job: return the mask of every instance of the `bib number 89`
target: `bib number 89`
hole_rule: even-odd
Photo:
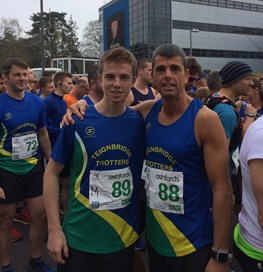
[[[169,187],[164,183],[160,183],[159,186],[159,198],[163,201],[169,200],[173,202],[177,202],[179,199],[179,187],[175,185],[170,185]]]
[[[114,198],[118,198],[122,195],[124,196],[128,196],[130,194],[131,190],[130,181],[128,180],[124,180],[123,182],[117,181],[112,184],[112,189],[113,189],[112,193],[112,197]]]

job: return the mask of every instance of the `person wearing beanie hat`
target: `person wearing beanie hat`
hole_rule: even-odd
[[[212,108],[219,116],[225,131],[229,144],[230,168],[230,173],[236,169],[237,165],[232,159],[232,155],[239,144],[239,141],[241,141],[242,131],[239,127],[240,117],[234,103],[238,97],[242,95],[244,96],[248,95],[250,84],[253,84],[252,79],[252,70],[250,66],[243,62],[239,61],[230,61],[220,70],[219,74],[222,79],[221,83],[222,87],[219,92],[214,94],[209,97],[207,105],[211,108],[210,106],[213,100],[217,99],[221,103],[216,103],[216,105]],[[254,112],[245,112],[249,116]]]
[[[222,80],[221,85],[222,83],[222,87],[227,87],[232,85],[232,84],[237,82],[242,79],[252,75],[252,70],[250,66],[243,62],[239,61],[232,61],[228,63],[220,70],[219,75],[221,76]]]

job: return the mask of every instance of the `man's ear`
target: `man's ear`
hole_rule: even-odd
[[[1,75],[4,81],[7,81],[8,80],[8,76],[3,72],[2,71]]]
[[[101,84],[102,82],[102,76],[103,75],[99,74],[98,79],[100,82]]]
[[[138,75],[142,74],[143,70],[144,69],[138,69],[137,71],[137,75]]]
[[[185,72],[185,83],[187,83],[189,79],[190,74],[190,70],[188,69],[186,69]]]

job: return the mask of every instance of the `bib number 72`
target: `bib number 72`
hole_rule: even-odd
[[[27,152],[31,151],[32,149],[32,151],[36,150],[37,146],[37,141],[35,140],[31,140],[33,141],[28,141],[26,142],[27,148]]]

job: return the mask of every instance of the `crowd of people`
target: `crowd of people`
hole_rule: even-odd
[[[75,76],[67,72],[45,72],[38,81],[24,60],[15,58],[7,60],[2,66],[0,82],[0,263],[3,272],[13,272],[10,256],[11,242],[24,238],[13,226],[14,220],[29,223],[29,260],[26,272],[53,272],[42,258],[42,250],[45,239],[48,233],[47,249],[61,272],[134,272],[135,250],[147,250],[149,265],[144,271],[157,272],[228,272],[234,255],[244,272],[263,271],[263,184],[261,180],[263,161],[263,78],[255,78],[250,66],[238,60],[226,63],[219,71],[204,70],[195,58],[186,56],[181,48],[172,44],[163,44],[156,49],[151,60],[145,59],[136,60],[130,51],[122,47],[115,47],[102,54],[99,64],[89,68],[88,75]],[[233,210],[238,222],[232,230]]]

